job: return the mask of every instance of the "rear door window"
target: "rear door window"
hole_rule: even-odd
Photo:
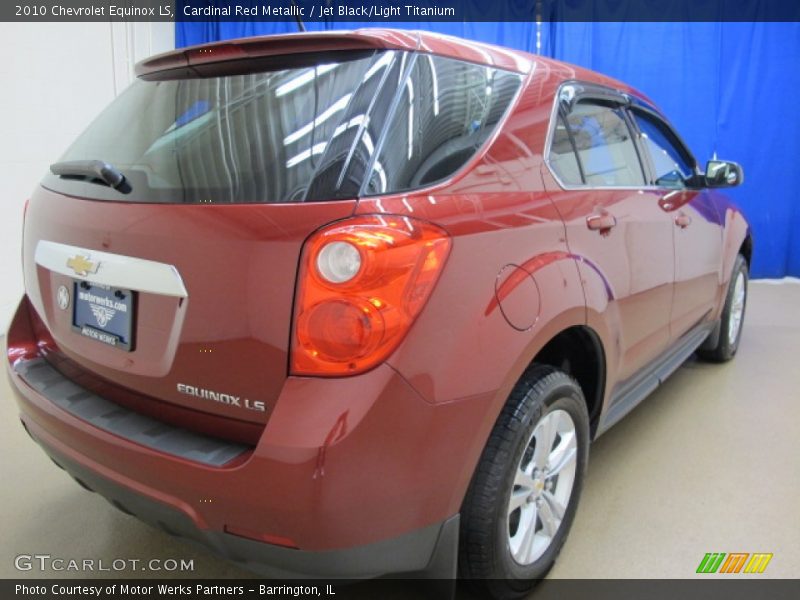
[[[580,166],[578,162],[574,144],[570,133],[562,116],[558,115],[550,150],[548,161],[551,167],[562,183],[569,185],[582,185],[583,179]]]
[[[628,123],[621,108],[588,101],[579,101],[566,117],[566,122],[574,144],[582,171],[585,184],[595,187],[617,187],[642,186],[645,182],[644,174]]]

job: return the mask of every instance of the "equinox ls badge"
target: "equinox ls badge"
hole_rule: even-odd
[[[66,263],[67,267],[72,269],[78,276],[85,277],[91,273],[96,273],[99,267],[100,263],[93,262],[87,257],[76,255],[76,256],[69,258]]]
[[[247,409],[259,412],[266,412],[264,401],[252,401],[246,398],[241,400],[241,397],[196,387],[181,383],[177,383],[177,391],[180,393],[229,405]]]

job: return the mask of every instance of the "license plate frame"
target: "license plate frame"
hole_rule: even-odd
[[[134,340],[136,316],[136,292],[131,290],[82,281],[73,281],[73,296],[72,329],[83,336],[114,348],[129,352],[134,350]]]

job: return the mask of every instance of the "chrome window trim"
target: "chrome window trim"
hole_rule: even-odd
[[[180,298],[188,298],[188,292],[176,267],[169,264],[128,256],[83,248],[41,239],[37,244],[34,259],[38,265],[49,270],[71,278],[101,285]],[[98,264],[97,272],[80,275],[67,265],[68,260],[80,256]]]

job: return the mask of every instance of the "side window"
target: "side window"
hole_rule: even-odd
[[[595,187],[642,186],[645,182],[642,167],[627,123],[622,109],[590,102],[579,101],[567,117],[567,124],[571,132],[586,184]]]
[[[361,82],[347,102],[348,106],[344,115],[333,133],[331,140],[307,193],[307,200],[319,200],[332,199],[331,190],[335,190],[336,198],[356,198],[365,178],[370,159],[385,122],[408,58],[407,52],[384,52],[363,75]]]
[[[654,170],[654,183],[660,186],[680,189],[686,187],[687,181],[692,175],[694,170],[686,156],[673,141],[668,129],[654,118],[638,111],[633,111],[633,116],[640,131],[642,140],[650,156]]]
[[[398,192],[426,186],[449,177],[464,165],[490,136],[510,105],[521,84],[521,74],[426,54],[418,54],[409,77],[401,85],[397,106],[385,132],[385,139],[374,162],[364,193],[368,195]]]
[[[580,168],[570,136],[565,123],[561,115],[558,115],[549,155],[549,164],[562,182],[569,185],[581,185],[583,181]]]

